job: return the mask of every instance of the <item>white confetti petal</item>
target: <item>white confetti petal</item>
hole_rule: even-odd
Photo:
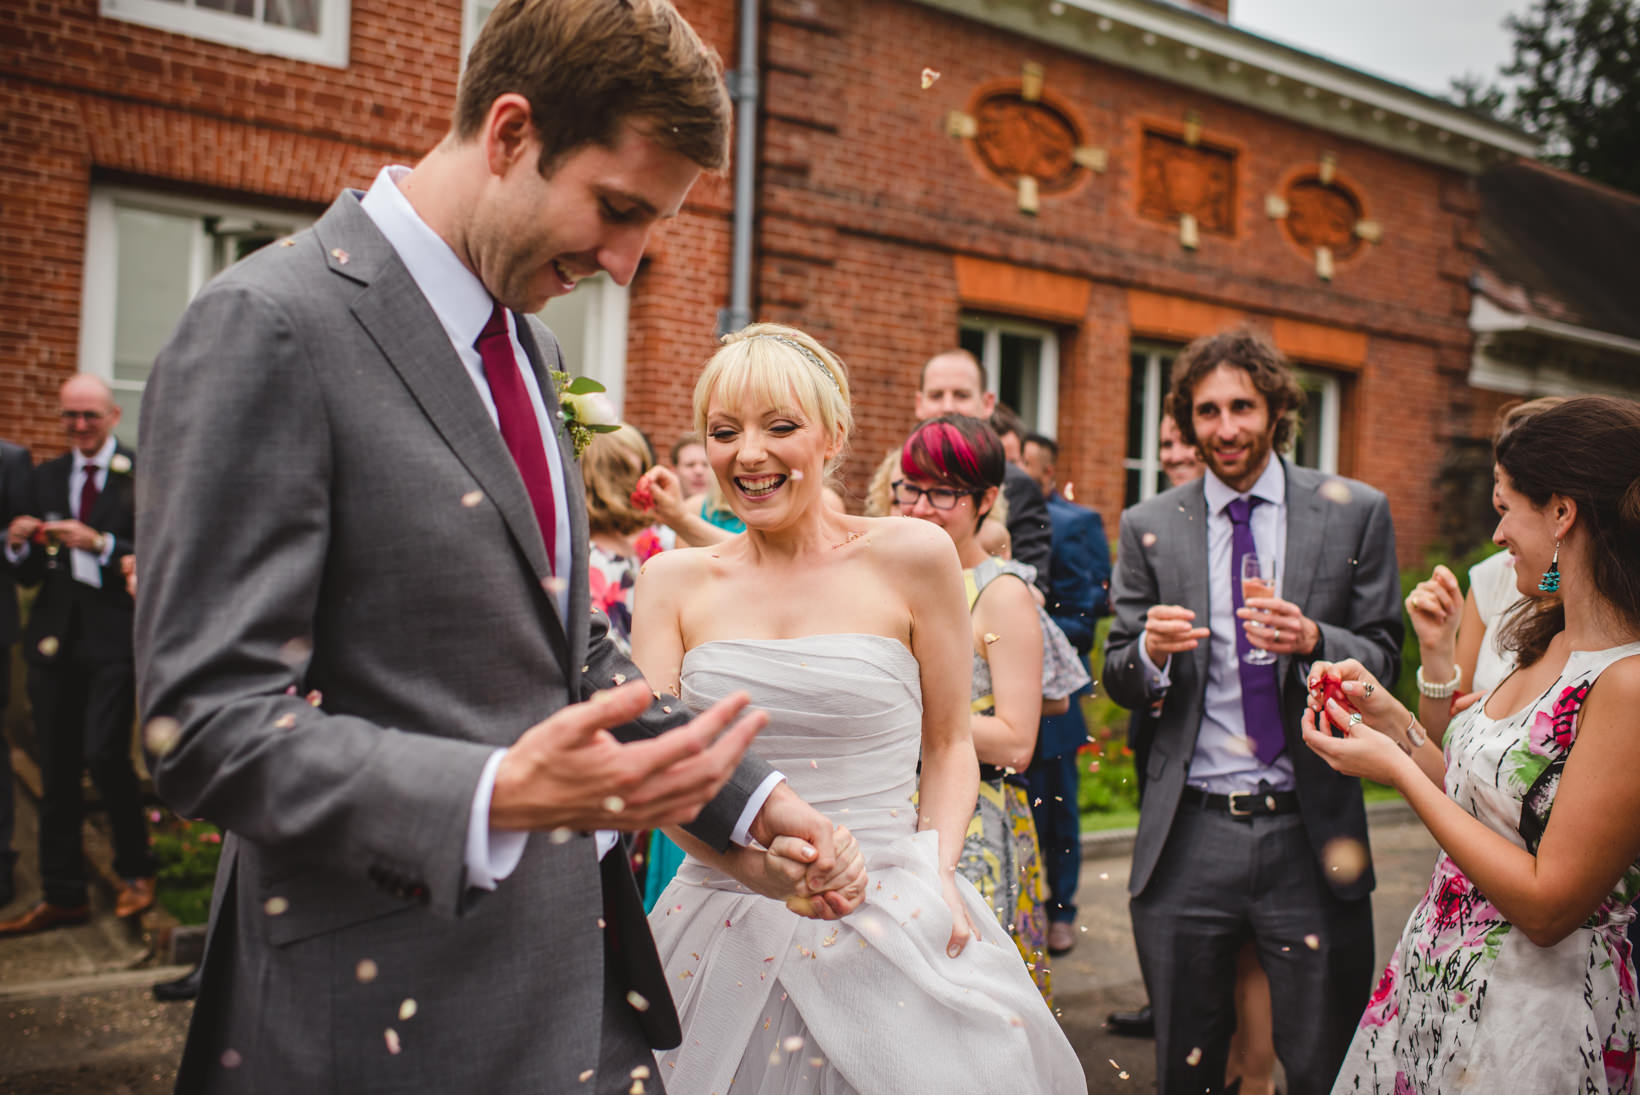
[[[399,1036],[393,1028],[387,1028],[384,1032],[384,1038],[388,1052],[393,1055],[398,1055],[401,1051],[401,1044]]]

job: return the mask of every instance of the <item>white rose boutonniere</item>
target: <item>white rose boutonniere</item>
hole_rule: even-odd
[[[588,377],[571,378],[566,372],[552,372],[552,378],[559,392],[559,415],[569,433],[576,458],[580,458],[591,441],[593,434],[613,432],[620,428],[618,415],[602,384]]]
[[[129,457],[122,453],[115,453],[109,461],[109,472],[122,475],[129,474],[132,470],[132,463]]]

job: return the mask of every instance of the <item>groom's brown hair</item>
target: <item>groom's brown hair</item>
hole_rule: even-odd
[[[472,47],[458,91],[454,120],[454,134],[463,141],[477,136],[495,99],[512,92],[527,98],[543,148],[539,169],[549,176],[559,158],[590,142],[612,146],[622,122],[632,122],[642,133],[707,170],[718,170],[727,164],[731,111],[720,60],[667,0],[503,0],[495,8]]]

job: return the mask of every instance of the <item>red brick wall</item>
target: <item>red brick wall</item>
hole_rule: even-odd
[[[1264,318],[1287,317],[1367,334],[1369,356],[1358,382],[1345,378],[1349,447],[1343,466],[1390,491],[1406,556],[1434,536],[1432,481],[1442,437],[1471,414],[1460,374],[1435,366],[1468,353],[1466,276],[1475,214],[1464,179],[1452,172],[907,3],[854,0],[826,5],[774,0],[767,23],[765,120],[759,198],[758,317],[794,321],[830,341],[854,367],[862,429],[850,476],[869,474],[870,458],[911,426],[911,389],[923,358],[954,341],[960,311],[948,256],[960,253],[1086,278],[1096,287],[1082,325],[1063,328],[1059,424],[1062,476],[1079,483],[1078,496],[1114,519],[1123,493],[1129,334],[1121,290],[1132,286],[1208,302]],[[1028,59],[1046,66],[1048,93],[1079,117],[1089,142],[1109,150],[1109,171],[1085,176],[1067,195],[1044,196],[1035,218],[1018,213],[1013,190],[982,172],[968,147],[943,133],[947,112],[970,109],[976,87],[1015,78]],[[1203,234],[1196,252],[1181,249],[1175,227],[1139,218],[1136,165],[1144,124],[1178,126],[1188,110],[1200,114],[1205,138],[1239,153],[1234,237]],[[1383,242],[1339,263],[1331,283],[1318,280],[1313,263],[1264,212],[1265,198],[1326,151],[1337,154],[1339,173],[1384,228]],[[928,91],[918,79],[925,64],[942,74]]]
[[[1446,436],[1472,434],[1493,407],[1463,384],[1469,339],[1463,320],[1475,208],[1465,180],[1447,171],[897,0],[765,0],[754,315],[804,325],[836,349],[853,370],[858,428],[846,474],[857,495],[877,457],[909,428],[916,371],[929,354],[954,343],[961,309],[951,258],[960,253],[1085,279],[1092,285],[1086,317],[1061,329],[1060,423],[1063,475],[1112,520],[1122,497],[1130,332],[1124,291],[1140,287],[1254,314],[1320,323],[1368,335],[1369,355],[1359,379],[1347,385],[1347,468],[1390,489],[1405,554],[1437,532],[1430,478]],[[318,212],[343,186],[366,184],[381,162],[413,160],[445,131],[458,69],[460,3],[354,0],[348,69],[294,62],[100,17],[96,0],[36,0],[0,9],[0,201],[8,231],[0,247],[0,354],[0,431],[48,454],[63,448],[52,413],[56,386],[76,369],[87,194],[102,179]],[[697,185],[681,217],[662,232],[632,287],[627,413],[663,447],[688,426],[688,397],[729,292],[730,187],[727,175]],[[977,86],[1016,78],[1025,60],[1045,65],[1049,94],[1076,114],[1089,142],[1109,150],[1110,170],[1085,176],[1068,195],[1045,196],[1034,219],[1017,213],[1012,190],[978,171],[971,150],[942,131],[947,111],[969,108]],[[1181,251],[1173,228],[1138,218],[1135,165],[1142,124],[1177,125],[1188,109],[1200,114],[1206,139],[1239,150],[1235,237],[1204,236],[1197,252]],[[1327,149],[1386,234],[1325,283],[1263,211],[1264,196]],[[682,0],[682,9],[731,67],[735,61],[735,0]],[[919,86],[924,65],[942,72],[932,89]]]

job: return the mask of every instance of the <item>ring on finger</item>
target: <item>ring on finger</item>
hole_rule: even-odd
[[[1363,723],[1363,716],[1358,712],[1351,712],[1348,718],[1348,725],[1352,727]]]
[[[1363,698],[1370,698],[1375,690],[1375,685],[1369,682],[1363,685]]]

